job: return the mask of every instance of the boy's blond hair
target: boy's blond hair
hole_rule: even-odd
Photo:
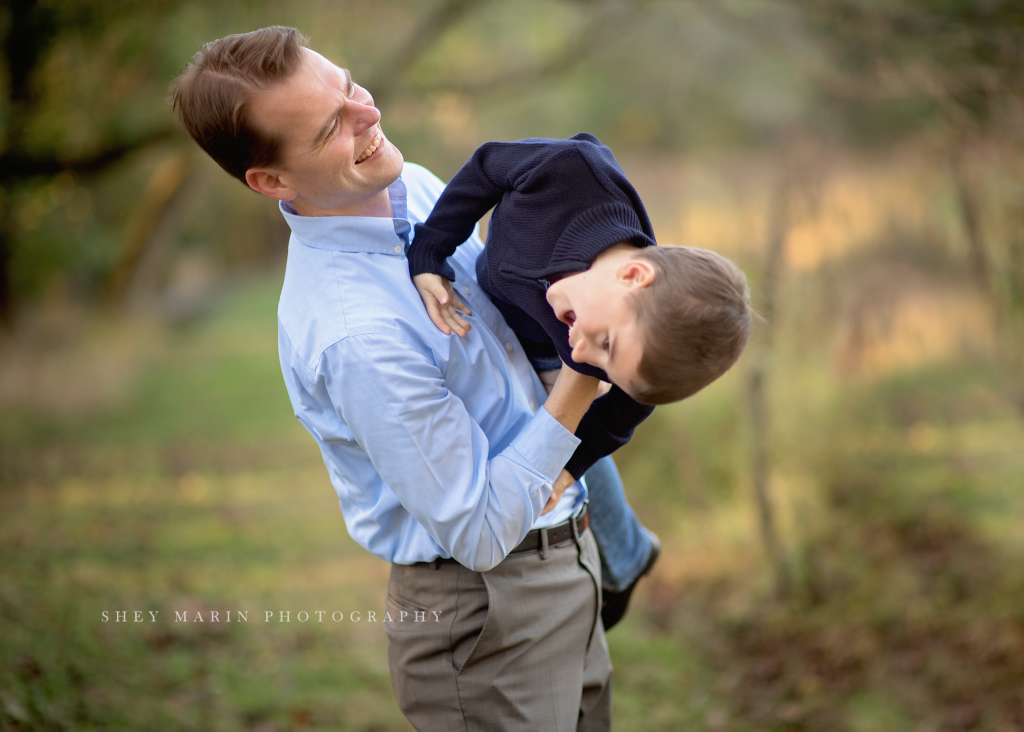
[[[752,315],[746,278],[733,262],[712,251],[690,247],[658,246],[640,249],[635,256],[652,264],[657,272],[654,280],[634,296],[633,301],[643,340],[643,351],[638,374],[644,383],[633,397],[641,403],[652,405],[670,403],[690,396],[720,377],[735,363],[747,344],[752,326]]]

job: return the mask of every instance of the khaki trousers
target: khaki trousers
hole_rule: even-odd
[[[391,680],[400,709],[419,732],[558,732],[610,730],[611,722],[612,669],[600,617],[600,572],[597,546],[589,530],[576,542],[550,548],[544,561],[537,552],[508,558],[487,573],[474,572],[454,562],[392,565],[386,602]]]

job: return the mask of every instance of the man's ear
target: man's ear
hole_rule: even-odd
[[[654,280],[657,273],[655,268],[650,262],[645,259],[635,257],[620,266],[616,273],[616,275],[620,282],[635,287],[644,288],[651,284]]]
[[[280,200],[291,201],[297,195],[297,191],[281,178],[277,170],[264,168],[253,168],[246,171],[246,182],[253,190],[268,197]]]

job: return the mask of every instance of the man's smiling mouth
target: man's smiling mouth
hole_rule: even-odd
[[[358,164],[364,161],[374,153],[382,143],[382,133],[378,131],[370,144],[360,155],[355,162]]]

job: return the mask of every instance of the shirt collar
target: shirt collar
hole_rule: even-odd
[[[294,238],[304,245],[320,249],[348,252],[364,252],[388,254],[403,254],[408,245],[411,226],[407,218],[407,188],[400,176],[387,189],[394,217],[334,216],[316,217],[300,216],[289,202],[280,201],[279,208],[290,228]]]

